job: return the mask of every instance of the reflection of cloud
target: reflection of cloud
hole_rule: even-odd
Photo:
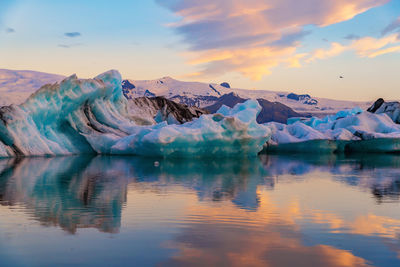
[[[235,71],[253,79],[259,79],[263,76],[270,73],[271,68],[281,64],[292,66],[299,66],[299,64],[291,64],[296,54],[296,50],[302,39],[308,32],[304,31],[305,25],[316,25],[322,27],[351,19],[356,15],[362,13],[371,8],[387,3],[389,0],[357,0],[353,1],[341,0],[307,0],[303,1],[291,0],[207,0],[200,1],[188,0],[157,0],[159,4],[169,9],[182,18],[179,22],[170,24],[184,39],[190,46],[191,53],[189,59],[192,64],[200,64],[202,70],[189,76],[203,76],[220,74]]]
[[[63,34],[67,37],[73,38],[81,36],[81,33],[79,32],[68,32]]]
[[[207,207],[190,210],[189,215],[198,218],[195,223],[188,225],[181,233],[177,234],[174,241],[168,243],[169,248],[177,249],[178,253],[172,258],[161,264],[177,266],[310,266],[368,266],[367,260],[354,255],[350,252],[327,245],[321,245],[308,246],[304,244],[301,230],[291,216],[298,217],[298,207],[290,207],[288,212],[281,210],[268,199],[267,195],[263,194],[261,198],[261,209],[253,213],[248,213],[228,205],[211,208]]]
[[[344,223],[343,219],[338,216],[338,215],[321,211],[315,210],[311,211],[310,210],[310,215],[309,215],[313,222],[319,224],[328,224],[330,228],[335,230],[343,227]]]
[[[370,262],[348,251],[324,243],[318,238],[317,245],[303,244],[308,238],[303,236],[302,227],[304,220],[308,221],[307,228],[322,227],[329,229],[332,235],[341,234],[351,235],[347,238],[355,240],[363,240],[362,235],[373,238],[380,237],[385,246],[395,252],[399,251],[399,246],[395,242],[400,225],[400,221],[392,218],[370,214],[358,216],[353,220],[349,220],[338,214],[321,210],[306,209],[297,199],[293,201],[287,206],[281,207],[275,204],[264,190],[260,195],[260,208],[252,213],[246,212],[228,204],[217,206],[197,206],[187,211],[187,217],[196,218],[195,222],[185,227],[183,232],[177,234],[174,241],[168,243],[168,248],[177,249],[178,253],[171,259],[165,265],[184,266],[198,265],[245,266],[369,266]],[[355,249],[358,255],[361,253]]]
[[[358,217],[355,221],[350,224],[350,232],[356,234],[373,236],[378,234],[383,237],[394,239],[398,238],[400,233],[400,220],[382,216],[378,216],[373,214],[369,214],[367,215]]]
[[[334,233],[348,233],[361,235],[368,236],[378,236],[390,239],[397,239],[400,232],[400,220],[395,219],[383,216],[378,216],[373,214],[369,214],[356,217],[354,221],[347,221],[339,216],[335,214],[316,210],[302,212],[301,214],[306,217],[308,216],[312,219],[313,223],[329,225],[329,228],[333,230]]]

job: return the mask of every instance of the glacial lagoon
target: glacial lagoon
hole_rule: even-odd
[[[325,155],[262,155],[255,158],[236,159],[170,160],[151,158],[108,156],[96,156],[16,158],[0,159],[0,266],[68,266],[76,264],[87,266],[185,266],[189,265],[210,266],[400,266],[400,155],[345,156]]]

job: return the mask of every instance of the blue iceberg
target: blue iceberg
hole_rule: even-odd
[[[74,75],[67,78],[59,84],[47,85],[43,87],[31,96],[21,105],[14,105],[0,108],[0,157],[88,154],[127,154],[149,156],[175,156],[179,157],[216,156],[256,156],[270,136],[269,126],[257,124],[256,118],[261,109],[257,101],[250,100],[233,108],[223,107],[215,114],[202,116],[194,121],[179,125],[169,125],[165,122],[147,126],[137,125],[130,116],[127,99],[123,95],[121,84],[122,79],[118,71],[112,70],[98,76],[93,79],[79,79]]]

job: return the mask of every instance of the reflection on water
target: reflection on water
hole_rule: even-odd
[[[399,210],[400,180],[400,157],[388,155],[363,157],[309,156],[263,156],[255,159],[201,160],[166,160],[131,157],[79,157],[0,159],[0,217],[5,219],[0,220],[0,265],[21,266],[65,265],[89,263],[93,265],[122,265],[135,263],[139,265],[175,265],[284,266],[358,266],[371,265],[400,266],[400,214]]]

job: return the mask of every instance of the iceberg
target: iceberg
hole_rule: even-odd
[[[395,153],[400,152],[400,125],[396,124],[388,115],[383,113],[377,114],[362,111],[359,107],[354,109],[341,111],[334,115],[330,115],[323,118],[292,118],[288,120],[288,125],[274,122],[267,123],[266,125],[271,128],[272,134],[271,138],[265,146],[265,150],[276,152],[298,152],[325,153],[340,152],[357,153],[361,152],[384,153]]]
[[[381,98],[379,98],[379,99],[375,101],[373,105],[366,110],[369,112],[379,114],[384,113],[388,115],[394,122],[399,124],[400,122],[400,102],[395,101],[391,102],[387,102],[385,101]]]
[[[0,157],[33,156],[83,154],[127,154],[147,156],[159,156],[163,157],[172,156],[182,157],[213,156],[256,156],[270,136],[269,126],[257,124],[256,118],[261,109],[257,101],[251,100],[237,105],[233,108],[223,107],[215,114],[209,115],[203,115],[193,121],[182,124],[169,124],[165,121],[152,125],[138,125],[129,112],[128,100],[124,97],[121,86],[122,79],[118,71],[112,70],[91,79],[78,79],[75,74],[58,83],[44,86],[31,96],[22,105],[13,105],[0,108]]]

